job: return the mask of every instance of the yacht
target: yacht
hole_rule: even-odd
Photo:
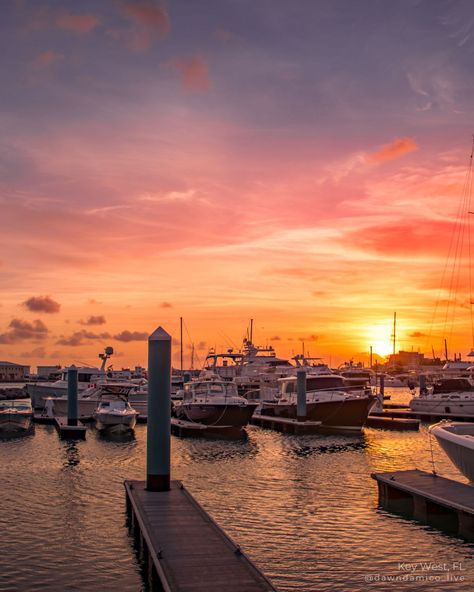
[[[356,387],[365,387],[370,384],[374,374],[372,370],[363,366],[362,364],[355,364],[351,361],[338,368],[338,372],[346,381],[348,385]]]
[[[420,389],[419,395],[413,397],[409,404],[410,408],[413,412],[423,412],[441,415],[448,414],[460,416],[474,416],[474,384],[470,378],[461,378],[442,378],[435,381],[431,387],[423,391]]]
[[[336,375],[331,376],[327,375],[309,374],[306,378],[306,398],[307,420],[322,421],[322,428],[337,431],[360,432],[375,401],[375,397],[369,389],[362,388],[356,391],[346,390],[343,377]],[[267,400],[261,401],[260,414],[265,415],[290,418],[296,418],[297,408],[296,376],[279,379],[279,390],[276,400],[271,401]]]
[[[229,426],[241,428],[247,425],[257,405],[240,396],[235,383],[223,380],[216,376],[208,379],[199,379],[184,384],[181,401],[176,401],[173,406],[173,413],[176,418],[188,421],[217,426]]]
[[[472,483],[474,483],[474,423],[460,422],[454,422],[444,420],[430,427],[430,431],[436,438],[441,447],[453,463],[466,478]]]
[[[133,382],[127,382],[107,382],[94,385],[78,394],[77,407],[78,417],[82,417],[87,418],[91,417],[104,396],[108,395],[125,396],[134,410],[141,415],[147,416],[147,402],[148,396],[147,385],[138,385]],[[53,411],[55,415],[66,416],[68,412],[68,396],[49,398],[52,403]]]
[[[0,434],[24,433],[30,430],[32,426],[33,412],[32,408],[28,400],[10,400],[8,401],[0,401]]]
[[[42,382],[28,383],[26,386],[28,394],[31,398],[33,408],[44,408],[45,397],[61,397],[67,395],[68,383],[68,367],[61,369],[61,378],[53,382]],[[99,354],[99,357],[102,361],[100,368],[92,367],[77,367],[78,377],[78,392],[82,392],[101,381],[107,380],[107,374],[105,369],[107,361],[113,353],[113,347],[106,347],[104,353]]]
[[[112,394],[104,392],[101,396],[98,404],[92,415],[96,423],[96,426],[99,431],[106,431],[116,433],[122,433],[132,430],[135,426],[137,420],[138,412],[131,407],[126,396],[118,394]]]

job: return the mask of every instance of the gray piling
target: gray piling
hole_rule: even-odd
[[[426,394],[427,390],[426,383],[426,376],[422,374],[420,374],[419,377],[419,395]]]
[[[189,372],[184,372],[183,377],[183,383],[186,383],[191,381],[191,373]]]
[[[298,369],[297,372],[297,421],[305,421],[307,416],[306,403],[306,371],[303,369]]]
[[[78,415],[77,406],[78,380],[78,369],[73,365],[68,368],[67,376],[68,382],[68,411],[67,424],[70,426],[77,426],[77,419]]]
[[[147,439],[147,474],[146,489],[150,491],[170,491],[170,444],[171,422],[171,337],[161,326],[149,336],[148,345],[148,416]]]
[[[380,390],[379,388],[380,396],[381,400],[383,401],[384,396],[385,392],[385,377],[382,373],[380,376]]]

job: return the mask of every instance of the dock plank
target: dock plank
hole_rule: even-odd
[[[125,481],[126,493],[143,535],[148,545],[148,549],[164,589],[175,592],[214,592],[225,590],[229,592],[259,592],[276,591],[271,583],[239,548],[212,519],[185,488],[178,482],[172,481],[171,490],[166,492],[154,492],[145,490],[145,483],[140,481]]]

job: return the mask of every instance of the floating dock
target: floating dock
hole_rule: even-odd
[[[269,416],[258,414],[254,414],[249,422],[252,424],[264,428],[286,433],[298,435],[299,434],[314,434],[319,432],[321,427],[322,422],[318,421],[299,421],[295,419]]]
[[[396,418],[405,418],[418,419],[425,422],[436,422],[442,419],[449,419],[457,421],[461,421],[474,422],[474,415],[463,414],[463,415],[442,412],[438,413],[430,412],[423,412],[413,411],[408,407],[403,408],[391,409],[386,409],[382,412],[371,412],[371,416],[376,416]]]
[[[470,540],[474,540],[474,487],[430,473],[418,470],[401,471],[382,473],[374,473],[370,476],[378,482],[380,503],[393,511],[410,514],[415,519],[452,532]]]
[[[63,416],[54,416],[54,424],[56,428],[61,439],[86,439],[86,426],[78,421],[76,425],[68,425],[68,421],[67,417]]]
[[[144,481],[125,481],[127,512],[137,551],[145,567],[145,576],[151,589],[170,592],[264,592],[276,590],[271,583],[252,562],[205,511],[180,482],[171,481],[171,489],[167,491],[146,491]]]
[[[172,417],[171,420],[171,433],[180,437],[210,438],[221,439],[239,439],[244,438],[246,434],[243,428],[233,426],[211,425],[202,424],[197,422],[186,421]]]
[[[419,430],[420,420],[409,418],[396,418],[370,414],[367,419],[365,425],[367,427],[378,429],[383,429],[397,431],[415,431]]]

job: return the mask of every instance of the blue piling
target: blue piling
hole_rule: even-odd
[[[420,374],[419,377],[419,393],[420,395],[425,394],[427,393],[426,380],[426,376],[422,374]]]
[[[384,397],[385,391],[385,377],[382,373],[380,376],[380,398],[382,402]]]
[[[191,373],[189,372],[184,372],[183,377],[183,383],[186,383],[191,381]]]
[[[297,421],[305,421],[307,416],[306,401],[306,371],[303,369],[298,369],[297,372]]]
[[[77,407],[78,379],[78,369],[73,365],[68,368],[67,376],[68,382],[68,411],[67,424],[70,426],[77,426],[77,420],[78,414]]]
[[[171,337],[161,326],[149,336],[148,345],[148,408],[147,431],[147,474],[146,489],[150,491],[170,491],[170,445],[171,423]]]

